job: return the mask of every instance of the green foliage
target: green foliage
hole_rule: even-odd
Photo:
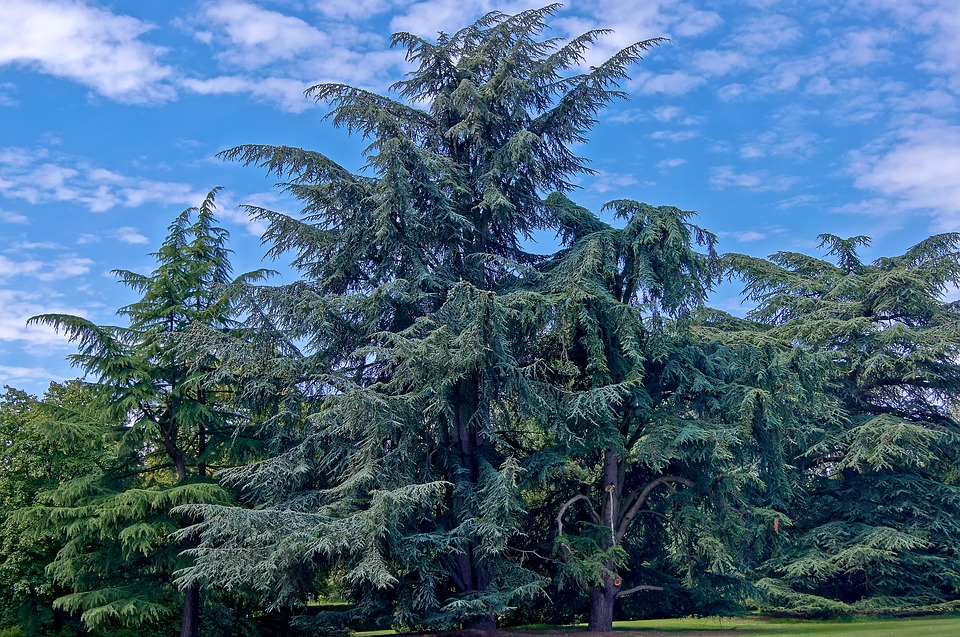
[[[115,272],[123,284],[142,294],[140,299],[118,311],[129,322],[126,327],[96,325],[80,317],[48,314],[30,319],[59,329],[79,345],[71,360],[96,379],[88,388],[85,402],[77,406],[43,404],[47,431],[54,442],[99,455],[96,462],[75,478],[61,481],[40,495],[35,506],[18,511],[17,517],[42,527],[63,529],[65,537],[46,573],[69,591],[56,599],[55,607],[80,616],[87,627],[98,631],[131,627],[171,634],[178,604],[184,604],[184,634],[196,634],[198,590],[177,591],[172,585],[172,571],[186,563],[179,555],[185,545],[170,536],[184,521],[171,511],[177,506],[201,503],[224,504],[233,501],[231,495],[211,479],[209,470],[231,465],[252,439],[239,412],[226,403],[232,386],[206,382],[210,371],[221,364],[210,351],[193,349],[187,336],[196,328],[228,331],[235,326],[236,290],[267,275],[265,270],[232,279],[226,233],[213,218],[215,189],[198,209],[187,209],[175,219],[161,248],[153,255],[159,265],[149,276],[126,271]]]
[[[846,240],[822,234],[822,245],[838,264],[795,253],[777,253],[770,262],[734,254],[730,262],[743,274],[749,296],[760,303],[752,316],[809,352],[830,357],[829,378],[840,410],[838,418],[811,419],[811,428],[792,448],[795,491],[793,541],[767,565],[769,577],[761,582],[772,603],[800,612],[819,614],[878,610],[945,603],[959,598],[960,496],[956,482],[960,429],[952,411],[960,376],[960,318],[956,304],[944,300],[945,293],[960,280],[960,234],[932,236],[900,255],[863,264],[855,250],[869,241],[863,236]]]
[[[34,505],[41,494],[63,482],[83,475],[97,465],[98,454],[71,444],[57,444],[46,426],[42,405],[33,397],[13,388],[6,388],[0,399],[0,535],[0,626],[21,626],[32,634],[44,634],[72,623],[71,619],[52,607],[53,599],[65,593],[45,569],[65,541],[63,528],[39,526],[18,515],[18,511]],[[81,383],[73,382],[65,385],[51,384],[43,402],[66,407],[84,402],[86,393]]]
[[[816,373],[819,363],[761,325],[702,307],[722,269],[714,248],[715,236],[691,223],[692,212],[622,200],[607,205],[626,225],[615,229],[558,193],[547,200],[564,220],[565,247],[542,266],[545,287],[553,301],[552,329],[539,340],[538,354],[548,365],[543,391],[556,398],[554,446],[540,452],[554,458],[554,472],[545,478],[553,483],[556,472],[568,474],[566,502],[558,506],[557,523],[566,572],[590,594],[592,601],[591,630],[609,631],[614,599],[634,591],[653,596],[682,589],[697,600],[687,606],[693,613],[725,608],[742,595],[747,568],[742,556],[769,543],[764,536],[773,519],[788,520],[783,508],[789,496],[784,470],[785,440],[824,391]]]
[[[368,139],[366,171],[354,175],[317,151],[249,144],[224,152],[223,157],[257,165],[284,179],[283,188],[304,204],[299,218],[253,207],[249,212],[269,223],[265,238],[274,257],[290,253],[305,279],[295,285],[250,291],[251,327],[276,339],[263,349],[276,354],[263,360],[244,343],[220,343],[225,360],[251,370],[247,386],[268,387],[283,378],[284,407],[268,423],[275,433],[276,457],[226,474],[260,508],[255,512],[202,506],[197,566],[182,572],[183,581],[255,581],[255,586],[279,591],[277,604],[295,602],[297,587],[282,585],[291,560],[338,571],[364,609],[375,609],[374,591],[389,590],[395,624],[409,626],[492,625],[492,620],[538,592],[545,582],[524,567],[515,546],[525,511],[520,487],[530,455],[529,436],[552,414],[542,395],[534,343],[549,327],[552,297],[529,285],[542,258],[523,246],[536,230],[565,231],[562,211],[542,199],[544,192],[572,190],[576,175],[591,172],[569,146],[582,141],[600,108],[620,96],[616,86],[636,59],[660,40],[640,41],[583,74],[574,72],[602,31],[591,31],[566,43],[540,37],[558,4],[509,16],[494,11],[470,26],[431,42],[404,32],[393,37],[415,68],[393,87],[403,102],[345,85],[318,85],[307,94],[332,105],[331,121]],[[219,558],[225,551],[246,552],[263,543],[270,549],[262,566],[244,558],[227,565]],[[277,538],[281,529],[298,529],[294,538]]]

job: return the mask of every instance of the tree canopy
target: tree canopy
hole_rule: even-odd
[[[266,269],[234,277],[227,234],[214,217],[217,190],[173,220],[150,273],[114,272],[140,298],[118,311],[124,325],[102,325],[78,316],[45,313],[30,320],[64,332],[78,346],[71,358],[86,378],[52,388],[41,401],[9,387],[0,400],[0,628],[16,624],[40,634],[70,630],[106,635],[217,634],[318,634],[358,627],[494,629],[499,621],[588,620],[590,631],[609,632],[617,615],[731,613],[748,606],[801,615],[960,608],[960,411],[960,302],[948,300],[960,285],[960,233],[934,235],[898,256],[863,260],[869,238],[821,235],[823,257],[783,251],[766,258],[717,252],[717,236],[699,225],[695,211],[620,198],[593,212],[574,202],[577,180],[592,169],[575,151],[640,57],[663,40],[639,41],[587,70],[584,61],[603,29],[565,40],[546,36],[557,4],[512,15],[493,12],[461,30],[429,40],[406,32],[393,36],[412,68],[388,97],[340,83],[313,86],[306,95],[329,106],[332,124],[365,138],[364,168],[352,172],[316,150],[248,143],[219,156],[267,171],[302,208],[296,215],[245,205],[265,227],[267,255],[292,261],[294,280],[271,286]],[[718,283],[739,279],[752,310],[739,317],[709,306]],[[557,235],[552,247],[533,244],[542,231]]]

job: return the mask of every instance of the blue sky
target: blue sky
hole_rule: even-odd
[[[303,89],[322,81],[346,82],[382,92],[407,69],[402,52],[389,49],[389,34],[400,30],[430,36],[465,25],[491,9],[513,12],[532,6],[528,2],[351,0],[3,0],[0,52],[0,382],[41,393],[49,381],[77,376],[64,359],[74,347],[46,327],[25,327],[30,315],[65,311],[102,323],[116,323],[115,309],[133,299],[108,273],[115,268],[150,272],[149,252],[158,247],[172,218],[218,184],[227,188],[219,198],[221,223],[231,231],[237,271],[261,267],[260,229],[235,208],[250,202],[293,213],[262,173],[214,159],[218,150],[245,143],[287,144],[320,150],[352,169],[360,168],[362,143],[320,121],[327,109],[304,98]],[[600,26],[614,30],[587,59],[592,64],[636,40],[665,35],[672,41],[648,53],[624,85],[631,98],[608,109],[580,154],[591,158],[598,175],[583,179],[574,199],[592,209],[621,196],[699,211],[701,224],[721,236],[721,250],[766,255],[778,250],[815,252],[817,233],[872,235],[868,257],[898,253],[933,232],[960,230],[960,9],[955,0],[570,0],[553,21],[554,35],[567,36]],[[739,304],[727,287],[715,299],[717,305],[734,310]]]

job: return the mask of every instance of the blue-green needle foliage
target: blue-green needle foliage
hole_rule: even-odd
[[[760,582],[771,603],[798,611],[826,614],[859,611],[888,611],[921,606],[946,608],[960,600],[960,486],[958,482],[960,443],[956,399],[960,384],[960,310],[945,296],[960,283],[960,234],[948,233],[930,237],[900,255],[863,263],[856,250],[870,241],[865,237],[820,236],[829,260],[783,251],[766,260],[731,254],[731,262],[742,274],[748,295],[760,304],[751,316],[804,349],[831,358],[829,373],[840,417],[816,419],[791,446],[797,498],[792,543],[768,565],[768,577]]]
[[[260,507],[253,513],[232,508],[194,507],[203,517],[196,567],[183,571],[184,582],[215,581],[228,586],[254,582],[281,604],[304,593],[290,577],[292,564],[308,562],[332,571],[371,610],[378,600],[389,599],[395,624],[492,627],[494,618],[540,590],[544,581],[524,567],[516,547],[523,506],[520,489],[530,430],[542,430],[553,409],[540,389],[542,365],[535,344],[551,326],[553,297],[535,285],[544,259],[524,247],[536,230],[564,230],[557,208],[544,201],[546,193],[571,191],[574,177],[591,171],[570,145],[583,141],[600,108],[621,95],[615,86],[655,40],[638,42],[584,73],[576,72],[588,49],[604,32],[594,30],[568,41],[541,37],[557,5],[510,15],[493,12],[472,25],[430,41],[404,32],[393,36],[415,68],[394,87],[399,101],[346,85],[316,85],[307,94],[333,106],[331,121],[368,139],[365,170],[355,175],[317,151],[248,144],[222,154],[281,176],[285,191],[303,203],[296,218],[256,207],[249,211],[269,224],[265,239],[274,257],[289,253],[304,279],[290,286],[250,290],[252,326],[276,339],[256,354],[240,343],[221,342],[222,354],[251,370],[249,386],[266,389],[284,377],[284,404],[274,419],[278,456],[227,474]]]
[[[820,388],[814,364],[788,341],[769,334],[755,323],[704,308],[708,294],[723,272],[724,264],[714,250],[715,236],[692,223],[693,212],[621,199],[607,204],[624,226],[613,227],[556,193],[547,200],[561,220],[565,247],[540,268],[554,308],[551,329],[537,345],[547,368],[543,391],[555,397],[554,442],[535,457],[550,483],[558,479],[569,489],[556,506],[557,554],[565,564],[564,574],[590,596],[590,629],[610,632],[616,599],[632,593],[659,599],[682,587],[704,598],[696,610],[704,613],[735,601],[748,575],[743,556],[788,518],[776,483],[784,483],[781,435]],[[762,491],[772,485],[774,496]]]

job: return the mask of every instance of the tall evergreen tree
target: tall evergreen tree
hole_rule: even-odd
[[[226,231],[216,225],[213,190],[198,209],[184,210],[169,227],[169,235],[154,256],[158,267],[149,275],[117,270],[121,282],[142,294],[140,299],[118,311],[130,321],[126,327],[97,325],[81,317],[56,314],[39,315],[30,321],[54,326],[79,343],[79,352],[70,359],[92,377],[100,401],[96,412],[56,408],[50,416],[63,439],[80,440],[102,450],[105,460],[93,471],[45,494],[35,513],[69,529],[69,540],[49,567],[56,580],[74,591],[56,600],[60,608],[83,612],[84,622],[93,629],[113,624],[146,625],[166,618],[177,595],[172,586],[172,571],[182,563],[178,554],[185,547],[166,538],[180,524],[170,511],[175,505],[202,502],[229,502],[232,498],[209,476],[209,467],[225,465],[245,439],[219,391],[200,381],[220,363],[206,351],[186,351],[179,341],[198,324],[223,331],[234,327],[233,293],[239,286],[262,278],[266,272],[255,272],[232,279]],[[181,637],[196,637],[199,631],[200,589],[194,585],[184,590]]]
[[[795,525],[791,544],[769,564],[769,577],[761,581],[773,604],[800,612],[835,613],[954,603],[960,598],[960,486],[957,481],[960,427],[954,407],[960,379],[960,316],[957,303],[946,300],[947,291],[960,284],[960,234],[950,233],[930,237],[898,256],[863,263],[857,249],[870,243],[868,238],[820,235],[829,260],[783,251],[768,260],[739,256],[731,257],[744,279],[748,296],[760,304],[751,316],[804,349],[828,355],[832,362],[831,381],[841,417],[812,420],[787,459],[796,469]]]
[[[282,367],[290,378],[285,392],[306,406],[307,422],[286,440],[288,448],[275,459],[228,474],[263,508],[255,512],[201,506],[203,541],[196,568],[184,571],[184,581],[248,579],[252,572],[223,563],[224,552],[254,547],[246,528],[273,528],[275,555],[345,559],[345,580],[365,590],[393,587],[397,622],[492,628],[496,617],[540,585],[520,564],[510,544],[521,505],[516,484],[522,456],[523,420],[546,417],[531,385],[533,341],[538,337],[545,299],[522,289],[527,272],[542,259],[523,248],[535,230],[561,230],[555,209],[542,200],[549,191],[570,191],[574,177],[591,171],[569,146],[583,140],[599,110],[617,96],[616,84],[656,39],[635,43],[582,75],[573,72],[602,31],[591,31],[566,42],[540,37],[558,4],[509,16],[494,11],[466,28],[431,42],[407,33],[395,34],[393,44],[404,46],[415,69],[393,87],[405,103],[349,86],[323,84],[307,93],[333,105],[332,122],[369,139],[366,172],[355,175],[318,152],[277,146],[242,146],[225,152],[223,157],[261,166],[285,179],[283,187],[305,205],[299,219],[252,207],[251,212],[270,223],[266,236],[274,256],[290,251],[306,281],[284,288],[254,291],[266,332],[286,335],[271,351],[300,354],[293,362],[286,355],[267,375]],[[276,580],[282,568],[253,570],[264,583]],[[222,344],[226,355],[242,362],[250,352]],[[280,530],[297,529],[296,538],[279,537]]]
[[[668,206],[656,207],[632,201],[615,201],[608,205],[626,225],[613,228],[558,194],[550,197],[563,219],[567,247],[543,267],[557,308],[553,328],[543,341],[542,358],[552,363],[552,384],[558,394],[555,466],[574,477],[574,494],[559,507],[556,522],[560,536],[559,550],[573,579],[587,591],[591,601],[589,626],[592,631],[611,632],[615,599],[633,593],[680,586],[712,595],[714,602],[731,599],[743,581],[739,543],[751,522],[772,524],[783,504],[766,498],[745,503],[745,493],[754,482],[778,480],[783,469],[775,462],[762,463],[762,456],[776,454],[788,412],[815,392],[816,383],[786,342],[767,337],[747,322],[704,310],[703,304],[721,272],[713,235],[690,223],[692,213]],[[626,573],[633,552],[634,573]]]

